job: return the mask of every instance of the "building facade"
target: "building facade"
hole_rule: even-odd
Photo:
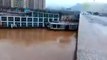
[[[3,6],[3,0],[0,0],[0,7]]]
[[[62,13],[65,11],[60,12],[62,11],[54,11],[50,10],[52,11],[48,10],[31,10],[33,11],[28,14],[26,12],[23,16],[23,12],[22,15],[14,15],[16,14],[10,15],[11,14],[7,15],[8,14],[4,15],[2,15],[4,14],[0,15],[0,28],[44,28],[53,29],[56,30],[54,29],[61,30],[67,30],[65,29],[70,30],[77,30],[78,29],[79,17],[78,19],[79,14],[79,13],[78,11],[76,15],[75,12],[68,12]],[[63,17],[64,17],[64,19],[60,19]],[[73,19],[73,18],[77,18],[77,19]],[[77,17],[76,16],[77,14]],[[73,16],[75,17],[72,17]]]
[[[45,0],[38,0],[38,8],[41,9],[45,7]]]
[[[45,0],[25,0],[26,2],[25,3],[26,7],[23,8],[37,9],[40,9],[41,10],[45,8]]]
[[[0,0],[0,7],[11,7],[11,0]]]
[[[24,7],[24,0],[11,0],[11,7],[15,7],[22,8]]]
[[[35,28],[42,27],[46,27],[46,26],[49,22],[58,21],[59,21],[60,17],[59,13],[57,12],[51,12],[39,11],[36,11],[32,12],[33,16],[14,16],[16,15],[12,16],[8,15],[9,16],[6,15],[2,16],[1,14],[0,19],[0,21],[2,25],[1,26],[5,28],[12,28],[10,27],[14,26],[18,28]]]
[[[23,8],[36,9],[40,9],[41,10],[45,8],[45,0],[0,0],[0,7],[8,7],[17,8],[15,7],[19,8]]]

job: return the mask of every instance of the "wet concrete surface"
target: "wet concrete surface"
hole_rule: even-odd
[[[107,60],[107,17],[98,16],[92,15],[82,15],[81,13],[80,18],[79,28],[78,39],[78,49],[77,53],[78,55],[77,54],[78,60]]]
[[[0,60],[73,60],[75,47],[75,36],[74,38],[75,32],[69,31],[51,31],[43,29],[1,29],[0,32]]]

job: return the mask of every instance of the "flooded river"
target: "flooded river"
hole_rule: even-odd
[[[1,29],[0,32],[0,60],[73,60],[73,56],[75,47],[75,36],[74,38],[75,32],[69,31],[55,31],[43,29]]]

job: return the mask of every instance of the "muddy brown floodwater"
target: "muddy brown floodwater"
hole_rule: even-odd
[[[0,32],[0,60],[73,60],[74,51],[75,47],[75,36],[74,38],[75,32],[69,31],[55,31],[43,29],[1,29]]]

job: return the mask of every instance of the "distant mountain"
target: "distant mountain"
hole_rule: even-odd
[[[46,9],[50,9],[57,10],[65,9],[66,7],[61,6],[57,6],[53,5],[54,6],[51,5],[49,6],[47,6]]]
[[[67,10],[76,11],[90,11],[94,12],[107,13],[107,4],[103,3],[104,4],[98,3],[89,3],[79,4],[79,3],[69,8],[67,8]]]
[[[94,12],[107,13],[107,4],[102,3],[104,4],[98,3],[87,3],[81,4],[77,3],[77,4],[68,8],[66,7],[57,7],[59,6],[54,7],[50,7],[46,8],[52,10],[50,9],[54,10],[58,10],[69,11],[90,11]]]
[[[83,10],[83,8],[82,4],[79,4],[79,3],[69,8],[66,9],[68,10],[75,11],[79,11]]]
[[[49,5],[46,9],[52,10],[50,9],[55,10],[61,10],[68,11],[66,10],[71,11],[81,11],[83,9],[82,4],[79,4],[79,3],[75,5],[68,8],[66,7],[61,7],[55,6],[57,7],[53,6],[55,7],[50,6],[49,8]]]

